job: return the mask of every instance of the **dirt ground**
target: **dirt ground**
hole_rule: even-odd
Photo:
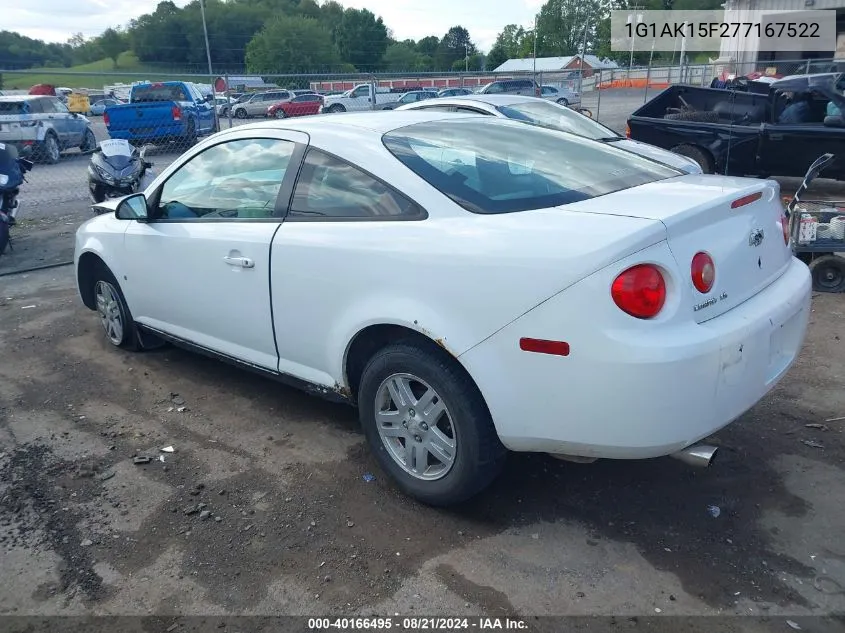
[[[682,615],[767,616],[773,628],[754,628],[752,619],[733,618],[730,630],[791,630],[786,620],[812,631],[845,630],[845,341],[845,295],[815,295],[809,337],[799,362],[772,395],[711,440],[722,447],[715,467],[702,472],[670,459],[577,465],[538,455],[512,455],[504,473],[484,495],[456,510],[437,510],[422,506],[398,494],[368,454],[353,409],[321,401],[252,374],[173,348],[133,355],[109,347],[94,316],[76,298],[71,267],[0,278],[0,570],[0,615],[216,615],[339,614],[612,615],[628,618]],[[712,630],[712,620],[700,617],[683,630]],[[147,465],[132,463],[139,455],[153,458]]]

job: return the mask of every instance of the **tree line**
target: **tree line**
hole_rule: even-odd
[[[487,55],[481,54],[464,26],[453,26],[442,36],[433,35],[417,40],[396,40],[382,19],[366,9],[345,8],[335,0],[318,3],[314,0],[205,0],[206,19],[214,72],[287,73],[411,71],[492,70],[510,58],[533,57],[535,46],[538,57],[574,55],[582,51],[627,62],[627,54],[610,51],[610,10],[633,6],[644,9],[703,9],[719,7],[721,0],[546,0],[536,17],[536,29],[512,24],[505,26]],[[110,28],[92,39],[76,34],[63,44],[47,43],[7,31],[0,31],[0,66],[10,69],[52,66],[68,67],[109,58],[117,66],[120,53],[132,51],[142,63],[173,69],[204,71],[207,63],[199,0],[180,8],[169,0],[162,0],[152,13],[146,14],[119,28]],[[635,53],[635,62],[647,61],[649,53]]]

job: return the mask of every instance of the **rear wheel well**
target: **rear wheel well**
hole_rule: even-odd
[[[77,281],[81,298],[85,306],[92,310],[96,309],[96,304],[94,296],[94,286],[98,272],[107,271],[108,268],[101,258],[93,253],[88,252],[81,255],[77,266]]]
[[[442,345],[417,331],[403,326],[388,324],[379,324],[366,327],[357,334],[349,345],[346,353],[344,372],[352,401],[356,403],[361,379],[364,369],[369,361],[377,351],[389,345],[401,342],[408,343],[433,352],[449,359],[454,362],[462,371],[466,371],[461,364]]]

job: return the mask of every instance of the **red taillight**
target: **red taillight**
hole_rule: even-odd
[[[104,111],[103,118],[104,125],[108,127],[110,124],[110,118],[108,113]]]
[[[639,318],[646,319],[655,317],[661,310],[665,302],[666,294],[666,285],[662,274],[656,266],[648,264],[641,264],[628,269],[617,276],[611,287],[611,294],[614,301],[619,308],[630,315]]]
[[[630,126],[628,125],[626,125],[625,134],[626,138],[630,139],[631,137],[631,133]]]
[[[789,220],[785,213],[781,215],[781,219],[780,221],[782,229],[783,237],[785,245],[788,246],[790,241],[790,235]]]
[[[707,293],[712,289],[715,279],[715,265],[710,255],[705,252],[699,252],[692,258],[691,269],[691,276],[693,284],[698,291],[702,293]]]
[[[761,199],[762,195],[762,192],[758,192],[751,194],[735,200],[731,204],[731,208],[734,209],[747,205]]]
[[[175,105],[172,108],[172,117],[174,121],[180,121],[182,116],[182,111],[180,107]]]

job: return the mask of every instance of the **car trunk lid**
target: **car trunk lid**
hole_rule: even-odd
[[[715,176],[688,175],[644,185],[568,205],[567,210],[586,213],[597,213],[651,219],[662,222],[666,228],[668,244],[677,262],[681,276],[683,297],[696,321],[702,322],[723,314],[760,292],[784,273],[791,259],[792,252],[784,242],[781,221],[783,213],[779,186],[776,182]],[[715,266],[715,280],[709,292],[701,293],[692,285],[691,264],[694,256],[701,251],[710,254]]]

